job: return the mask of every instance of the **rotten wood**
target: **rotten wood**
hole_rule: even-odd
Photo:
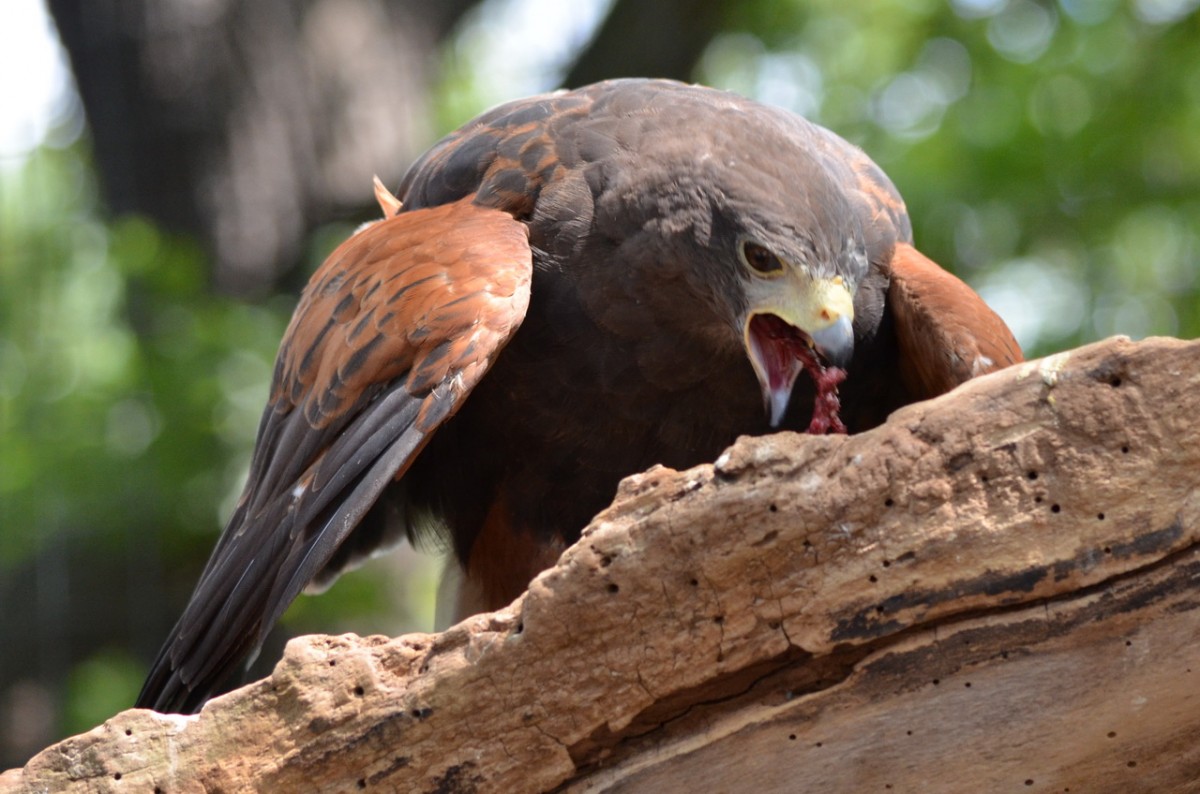
[[[1200,383],[1200,342],[1112,339],[976,379],[944,397],[900,410],[880,429],[850,437],[775,436],[741,440],[715,463],[680,472],[659,468],[626,480],[615,503],[509,609],[472,618],[438,635],[309,637],[293,641],[272,676],[210,702],[197,717],[169,717],[134,709],[40,753],[25,768],[0,775],[0,791],[395,791],[416,792],[870,791],[1191,792],[1200,788]]]

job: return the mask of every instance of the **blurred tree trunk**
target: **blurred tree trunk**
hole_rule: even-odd
[[[173,229],[195,233],[213,253],[215,286],[223,291],[246,295],[268,289],[297,261],[311,226],[361,207],[373,173],[393,182],[431,136],[428,96],[436,47],[475,0],[216,0],[200,3],[183,0],[48,0],[50,8],[71,61],[93,137],[95,157],[107,203],[115,213],[140,212]]]
[[[578,57],[564,80],[565,86],[576,87],[609,78],[640,76],[690,80],[695,65],[706,47],[727,21],[726,14],[729,4],[723,0],[665,0],[649,3],[638,0],[618,0],[592,41]]]

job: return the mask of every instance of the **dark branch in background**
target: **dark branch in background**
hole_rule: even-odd
[[[566,87],[576,87],[609,78],[634,76],[661,77],[690,80],[694,67],[707,45],[720,30],[728,4],[711,0],[663,0],[659,3],[640,0],[618,0],[593,40],[579,56],[563,81]]]
[[[50,8],[71,61],[90,127],[105,199],[114,213],[142,213],[172,229],[197,234],[213,255],[216,288],[241,295],[267,290],[298,261],[312,226],[361,208],[372,173],[395,180],[430,136],[428,100],[433,58],[442,39],[476,0],[239,0],[217,5],[165,0],[48,0]]]

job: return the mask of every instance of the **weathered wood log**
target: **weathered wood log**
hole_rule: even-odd
[[[902,409],[878,430],[850,437],[777,436],[741,440],[714,464],[679,472],[660,468],[626,480],[614,505],[508,610],[475,617],[438,635],[310,637],[293,641],[272,676],[210,702],[198,717],[168,717],[131,709],[86,734],[63,741],[0,777],[2,791],[262,791],[731,792],[885,791],[1200,792],[1200,342],[1116,338],[971,381],[946,397]]]

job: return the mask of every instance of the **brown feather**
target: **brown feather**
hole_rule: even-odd
[[[399,213],[402,208],[402,204],[399,199],[390,192],[383,183],[378,176],[373,176],[374,193],[378,204],[385,217],[390,217]]]
[[[1024,360],[1019,345],[1006,325],[969,286],[906,243],[897,243],[891,262],[891,280],[888,292],[888,303],[895,318],[901,376],[914,399],[927,399],[947,392],[970,378],[1000,369]]]
[[[460,620],[473,614],[510,603],[520,595],[539,572],[553,565],[566,546],[561,539],[547,541],[529,529],[516,525],[502,488],[498,497],[488,510],[470,553],[456,600],[453,619]]]

